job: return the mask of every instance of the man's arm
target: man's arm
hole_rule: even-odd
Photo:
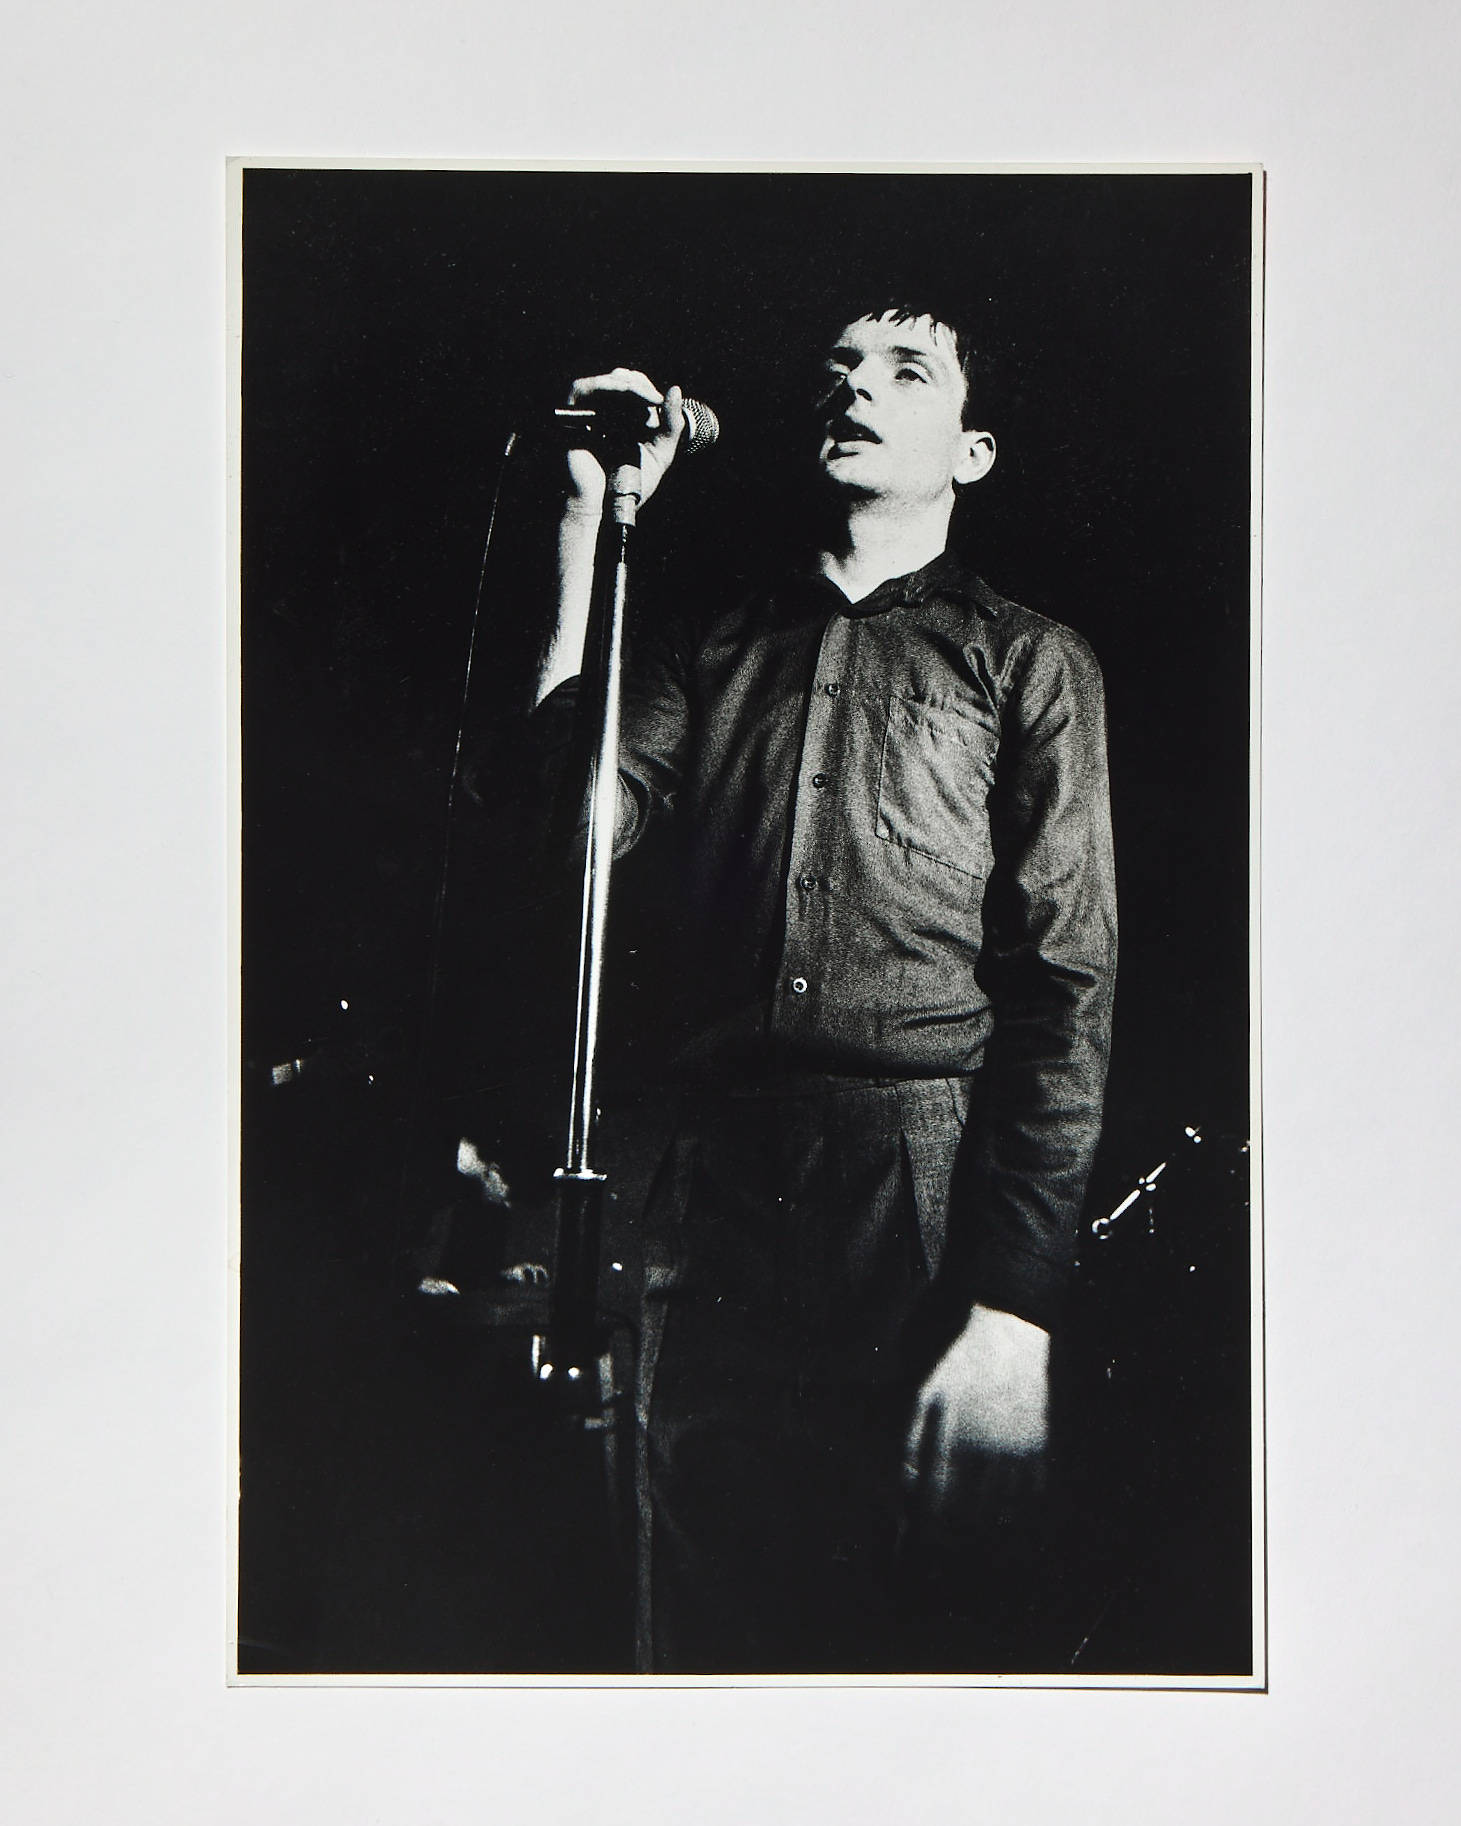
[[[978,1207],[968,1279],[975,1300],[968,1322],[922,1387],[908,1442],[909,1473],[935,1510],[949,1500],[969,1467],[981,1467],[975,1486],[1008,1483],[1011,1465],[1036,1472],[1047,1435],[1049,1335],[1070,1270],[1085,1188],[1100,1131],[1116,952],[1115,898],[1106,763],[1104,707],[1099,670],[1085,645],[1065,629],[1030,638],[1017,662],[1004,709],[999,781],[989,804],[996,859],[985,902],[985,941],[979,972],[993,1005],[995,1027],[986,1053],[984,1111],[974,1145]]]
[[[607,489],[605,470],[593,451],[581,447],[567,452],[567,484],[558,528],[556,611],[552,632],[538,670],[526,755],[536,779],[531,802],[540,809],[533,831],[533,867],[555,872],[564,858],[580,857],[587,815],[581,787],[588,767],[590,733],[581,727],[578,686],[593,595],[595,556]],[[655,803],[666,803],[673,791],[683,741],[684,707],[667,642],[654,640],[625,677],[616,855],[636,843]],[[640,445],[641,505],[656,491],[673,461],[685,423],[680,389],[662,393],[643,373],[622,368],[572,382],[569,405],[580,405],[606,394],[630,394],[645,402],[645,441]]]
[[[558,533],[558,594],[555,626],[540,670],[534,702],[541,703],[558,685],[580,673],[592,596],[595,551],[607,485],[604,468],[592,452],[582,447],[568,453],[568,487]],[[646,401],[646,440],[640,445],[641,505],[651,497],[673,461],[685,425],[681,392],[677,386],[662,394],[647,375],[618,367],[608,374],[574,380],[567,403],[575,407],[602,393],[631,393]]]

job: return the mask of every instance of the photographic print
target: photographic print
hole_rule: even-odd
[[[240,1018],[235,1679],[892,1679],[1261,1688],[1264,1669],[1260,1201],[1254,894],[1262,174],[1251,168],[978,171],[440,169],[242,161],[234,165]]]

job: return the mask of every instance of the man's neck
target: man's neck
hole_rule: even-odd
[[[946,547],[952,501],[940,501],[916,506],[873,499],[855,502],[848,510],[845,524],[821,551],[821,571],[854,603],[860,602],[884,582],[916,571],[942,554]]]

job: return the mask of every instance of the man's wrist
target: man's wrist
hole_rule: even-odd
[[[566,492],[563,501],[562,516],[563,520],[595,525],[602,518],[603,504],[602,498],[592,499],[575,492]]]
[[[966,1333],[977,1328],[1013,1352],[1029,1355],[1048,1355],[1051,1335],[1047,1329],[1010,1311],[976,1302],[972,1308],[965,1327]]]

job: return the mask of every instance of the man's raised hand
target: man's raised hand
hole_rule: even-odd
[[[538,672],[535,702],[542,702],[558,685],[581,672],[593,585],[595,548],[607,485],[604,467],[592,450],[581,446],[568,450],[568,490],[558,532],[558,606],[556,623]],[[674,458],[686,424],[680,388],[673,387],[663,394],[644,373],[617,367],[609,373],[574,380],[567,403],[572,407],[592,405],[595,399],[614,394],[636,397],[644,404],[643,434],[640,443],[641,505],[654,493]]]
[[[675,385],[663,394],[644,373],[619,367],[608,373],[574,380],[567,401],[571,407],[592,406],[596,395],[621,394],[635,395],[645,402],[644,436],[640,439],[641,505],[651,497],[673,461],[683,434],[685,423],[682,391]],[[597,515],[602,506],[606,484],[605,472],[595,453],[586,448],[575,448],[568,455],[571,506]]]

